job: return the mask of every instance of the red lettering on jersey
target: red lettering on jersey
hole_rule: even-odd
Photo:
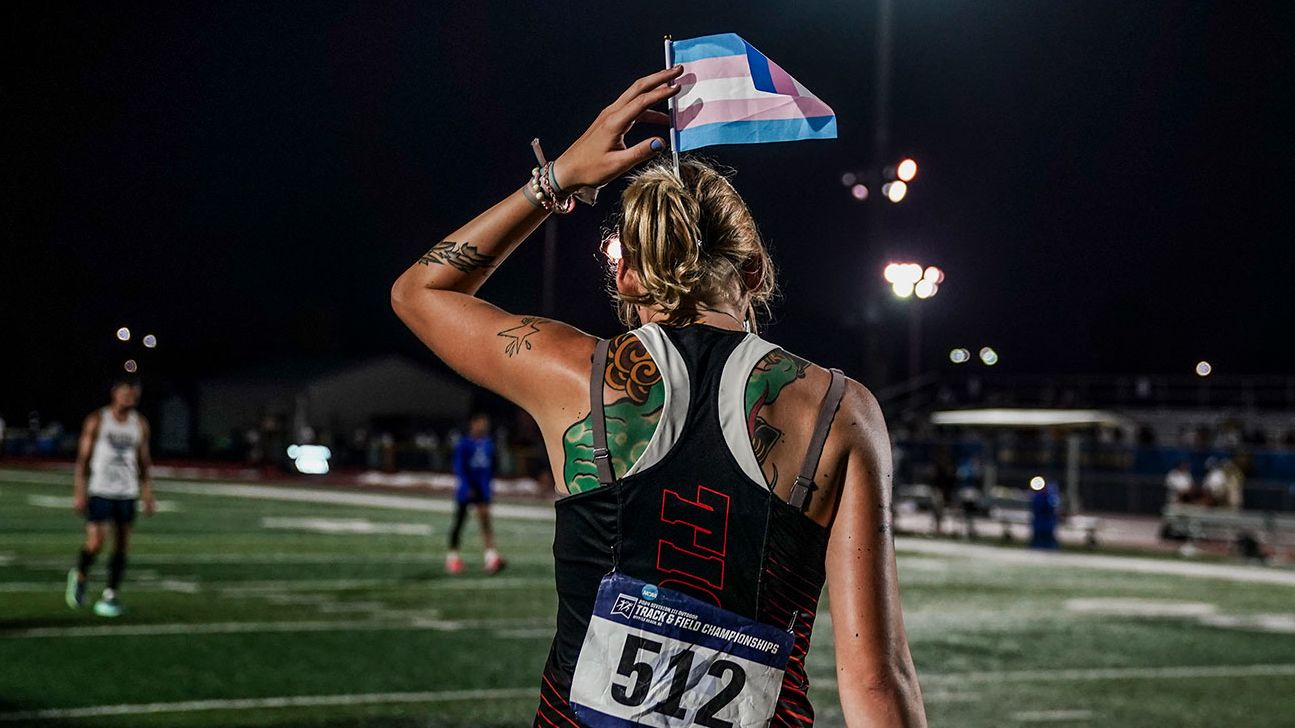
[[[698,485],[695,500],[689,500],[673,490],[665,490],[662,495],[661,522],[677,527],[663,530],[669,538],[660,539],[658,543],[657,569],[662,572],[679,575],[683,581],[674,579],[666,580],[690,586],[694,590],[703,592],[719,605],[720,601],[715,591],[723,590],[729,507],[729,497],[723,493]]]

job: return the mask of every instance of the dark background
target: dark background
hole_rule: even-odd
[[[765,335],[793,351],[860,376],[864,357],[859,315],[869,286],[883,286],[878,262],[891,255],[942,265],[949,277],[936,298],[925,302],[924,366],[946,366],[949,347],[994,345],[1004,372],[1189,373],[1198,359],[1209,359],[1219,375],[1295,372],[1290,254],[1294,149],[1290,124],[1292,10],[1284,3],[922,1],[896,3],[891,156],[913,155],[922,167],[907,201],[885,207],[885,238],[868,240],[868,221],[885,203],[853,201],[839,176],[871,161],[875,7],[871,2],[760,3],[247,3],[6,6],[5,123],[0,414],[16,425],[31,410],[72,419],[104,400],[104,385],[128,355],[140,358],[143,378],[172,386],[283,358],[403,352],[432,360],[389,311],[388,288],[400,271],[437,240],[521,184],[533,164],[527,142],[538,135],[553,158],[634,78],[662,66],[661,37],[737,32],[784,67],[839,114],[839,140],[703,150],[732,168],[773,249],[785,294]],[[617,330],[596,249],[619,188],[612,186],[598,207],[561,220],[558,317],[603,336]],[[486,285],[483,296],[519,314],[539,312],[541,245],[537,235]],[[904,358],[907,304],[886,296],[880,323],[891,360]],[[128,346],[112,336],[121,324],[136,333]],[[145,332],[162,342],[152,353],[138,347]]]

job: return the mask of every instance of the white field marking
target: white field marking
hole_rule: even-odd
[[[482,591],[524,589],[550,589],[553,584],[552,578],[534,577],[484,577],[477,579],[461,579],[419,583],[398,579],[285,580],[276,581],[266,580],[235,582],[222,582],[216,585],[203,585],[196,579],[160,579],[156,581],[142,581],[130,584],[130,591],[174,591],[188,593],[215,591],[227,596],[264,594],[297,591],[341,591],[363,588],[403,587],[408,589],[437,591]],[[12,593],[62,591],[66,585],[64,581],[18,582],[0,582],[0,593]]]
[[[529,699],[538,695],[535,687],[419,692],[355,694],[188,701],[165,703],[104,705],[86,707],[0,712],[0,721],[13,722],[19,721],[50,720],[112,716],[232,710],[255,710],[259,709],[445,702],[478,700]]]
[[[144,553],[131,555],[130,563],[143,565],[252,564],[266,565],[289,564],[320,564],[357,563],[377,565],[392,564],[422,564],[440,569],[444,563],[444,556],[422,553],[380,554],[312,552],[292,553],[258,552],[245,554],[228,553],[212,554],[188,554]],[[68,566],[68,559],[23,559],[21,565],[30,570],[50,569],[65,573]],[[551,555],[541,554],[504,554],[510,565],[547,565],[553,562]],[[0,554],[0,566],[5,566],[4,556]],[[16,556],[11,555],[10,559],[15,560]]]
[[[16,556],[11,553],[0,553],[0,567],[10,566],[15,562]]]
[[[1229,615],[1208,615],[1200,617],[1197,621],[1204,625],[1217,627],[1269,632],[1285,634],[1295,634],[1295,614],[1276,613],[1272,614]]]
[[[194,482],[167,480],[155,480],[155,488],[160,491],[210,496],[228,496],[255,499],[359,506],[414,511],[453,513],[456,505],[449,499],[402,495],[355,492],[338,492],[318,489],[219,482]],[[553,521],[555,516],[553,506],[533,506],[506,504],[493,504],[491,508],[492,515],[501,518],[532,521]],[[0,469],[0,478],[14,482],[41,484],[70,484],[71,475]]]
[[[37,507],[71,510],[73,506],[73,499],[69,497],[41,495],[30,495],[25,499],[28,504]],[[182,510],[180,505],[177,501],[165,500],[160,500],[156,502],[156,512],[178,512]]]
[[[201,589],[200,585],[195,581],[176,579],[162,579],[155,583],[160,590],[189,594],[197,594]]]
[[[919,557],[901,556],[897,558],[897,566],[901,570],[944,573],[950,570],[950,564],[947,560]]]
[[[979,702],[982,697],[978,694],[974,693],[943,691],[937,690],[932,692],[923,691],[922,696],[924,702],[929,703],[962,703]]]
[[[422,617],[397,621],[380,621],[371,619],[251,622],[145,624],[135,625],[109,625],[33,628],[10,631],[0,631],[0,639],[92,637],[179,636],[198,635],[322,632],[427,631],[453,631],[537,628],[542,624],[551,626],[552,620],[520,620],[498,619],[470,620],[450,620]]]
[[[554,635],[554,628],[550,627],[538,627],[534,628],[520,628],[496,630],[494,633],[497,637],[509,639],[551,639]]]
[[[1016,722],[1052,722],[1085,721],[1093,717],[1093,711],[1084,709],[1024,711],[1012,713],[1010,719]]]
[[[413,496],[351,492],[337,492],[303,488],[225,483],[187,483],[160,481],[156,487],[160,490],[187,494],[229,496],[255,499],[359,506],[424,512],[453,513],[455,506],[452,500]],[[492,504],[491,515],[501,518],[534,521],[554,521],[554,511],[551,506],[533,506],[506,504]]]
[[[1199,617],[1217,613],[1217,605],[1203,602],[1183,602],[1136,598],[1076,598],[1065,601],[1065,608],[1073,612],[1117,616],[1158,617]]]
[[[268,529],[297,530],[333,534],[364,535],[397,535],[430,536],[433,532],[432,526],[424,523],[401,523],[375,522],[364,518],[344,519],[308,517],[302,518],[276,517],[262,517],[261,526]]]
[[[1002,682],[1009,681],[1052,682],[1139,679],[1178,679],[1279,676],[1295,675],[1295,663],[1287,664],[1223,665],[1072,669],[1051,670],[1047,669],[954,674],[922,674],[922,681],[945,682]]]
[[[1007,671],[982,671],[963,673],[920,673],[919,677],[922,685],[930,685],[952,683],[960,686],[972,683],[1001,683],[1019,681],[1023,683],[1155,679],[1190,679],[1295,676],[1295,663],[1279,664],[1138,667],[1122,668],[1051,669]],[[832,674],[811,678],[811,683],[823,687],[836,687],[836,680]]]
[[[1053,569],[1067,567],[1120,572],[1203,578],[1213,578],[1237,582],[1273,584],[1295,587],[1295,570],[1232,564],[1212,564],[1134,557],[1048,552],[923,539],[896,538],[896,550],[902,554],[906,552],[959,557],[970,559]]]
[[[1198,602],[1178,602],[1147,599],[1125,598],[1088,598],[1066,600],[1066,610],[1082,613],[1114,616],[1187,618],[1205,626],[1282,633],[1295,633],[1295,614],[1284,613],[1228,614],[1219,612],[1216,604]]]

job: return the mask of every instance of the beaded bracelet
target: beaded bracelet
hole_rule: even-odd
[[[545,159],[537,137],[531,144],[538,166],[532,169],[531,178],[523,190],[524,196],[538,208],[557,214],[568,214],[573,211],[576,199],[592,206],[596,201],[598,189],[593,187],[582,187],[570,192],[563,190],[558,182],[555,171],[555,163]]]

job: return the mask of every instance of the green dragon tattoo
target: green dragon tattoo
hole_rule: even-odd
[[[604,380],[606,386],[624,395],[605,405],[611,463],[617,477],[622,477],[643,454],[656,430],[664,406],[665,386],[656,363],[639,340],[634,335],[626,334],[612,340]],[[593,434],[590,416],[570,426],[563,436],[564,462],[564,478],[570,495],[594,489],[600,486],[593,460]]]
[[[627,334],[613,339],[604,376],[606,386],[624,395],[605,405],[609,443],[613,472],[621,478],[643,454],[657,428],[664,406],[665,386],[658,368],[641,342],[634,335]],[[774,446],[782,439],[783,433],[765,420],[760,413],[765,406],[773,403],[785,387],[804,377],[809,362],[782,350],[775,350],[763,358],[753,369],[745,390],[745,408],[748,431],[758,462],[763,466]],[[600,487],[593,461],[593,438],[591,418],[587,416],[571,426],[564,434],[564,479],[571,495]],[[769,483],[771,487],[777,483],[777,471],[774,467]]]
[[[779,349],[769,353],[754,368],[746,386],[745,397],[745,411],[747,415],[747,429],[757,460],[763,468],[771,451],[782,440],[783,432],[766,421],[761,415],[761,410],[767,405],[774,403],[783,389],[797,380],[804,378],[809,362]],[[770,464],[771,472],[767,475],[770,487],[777,485],[778,475],[776,466]]]

